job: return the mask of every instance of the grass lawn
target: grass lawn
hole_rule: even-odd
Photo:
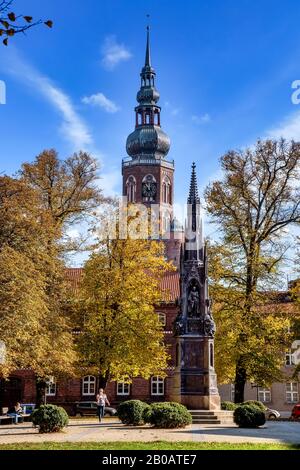
[[[3,450],[300,450],[300,445],[284,444],[262,444],[244,443],[240,444],[220,443],[209,443],[201,442],[197,443],[193,442],[175,442],[157,441],[155,442],[117,442],[113,443],[82,442],[74,443],[70,442],[58,443],[54,442],[34,443],[4,444],[0,445],[0,451]]]

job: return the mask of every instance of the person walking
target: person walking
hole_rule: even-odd
[[[99,422],[101,422],[105,412],[105,407],[106,403],[109,407],[110,406],[110,402],[108,400],[107,396],[102,388],[100,390],[99,388],[99,393],[97,396],[97,414],[99,418]]]

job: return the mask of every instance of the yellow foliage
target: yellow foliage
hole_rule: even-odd
[[[164,244],[160,242],[143,240],[107,240],[100,243],[97,252],[93,254],[85,266],[80,297],[80,304],[82,308],[82,335],[79,342],[83,366],[86,370],[111,380],[130,380],[138,375],[148,379],[151,375],[159,375],[164,376],[167,364],[168,356],[163,340],[163,331],[153,307],[159,303],[161,294],[159,286],[161,276],[175,268],[164,259]]]

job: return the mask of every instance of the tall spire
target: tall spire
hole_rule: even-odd
[[[188,200],[187,199],[188,204],[200,204],[200,199],[198,193],[198,189],[196,171],[196,166],[195,162],[193,162],[192,167],[191,179]]]
[[[148,24],[147,29],[147,39],[146,52],[145,63],[145,67],[150,67],[151,69],[151,62],[150,45],[150,28]]]
[[[161,128],[161,118],[160,120],[161,109],[158,104],[160,96],[155,85],[156,73],[151,63],[150,44],[150,27],[147,25],[147,37],[145,61],[140,74],[141,80],[140,88],[137,94],[137,100],[138,104],[135,108],[136,117],[135,124],[135,131],[128,136],[126,147],[127,154],[133,158],[138,158],[145,157],[158,160],[165,158],[169,151],[170,147],[170,139]]]
[[[202,225],[200,209],[200,198],[198,194],[198,189],[196,171],[196,165],[193,161],[192,167],[190,187],[189,191],[189,195],[187,199],[188,208],[187,221],[187,228],[189,232],[188,239],[193,238],[196,233],[196,238],[198,241],[199,247],[202,243]]]

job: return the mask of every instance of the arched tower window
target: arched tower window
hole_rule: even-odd
[[[162,187],[162,202],[167,204],[171,204],[171,182],[170,180],[166,175],[163,180]]]
[[[132,203],[136,201],[136,181],[135,177],[131,175],[132,176],[129,176],[126,182],[126,190],[128,202],[130,202]]]

